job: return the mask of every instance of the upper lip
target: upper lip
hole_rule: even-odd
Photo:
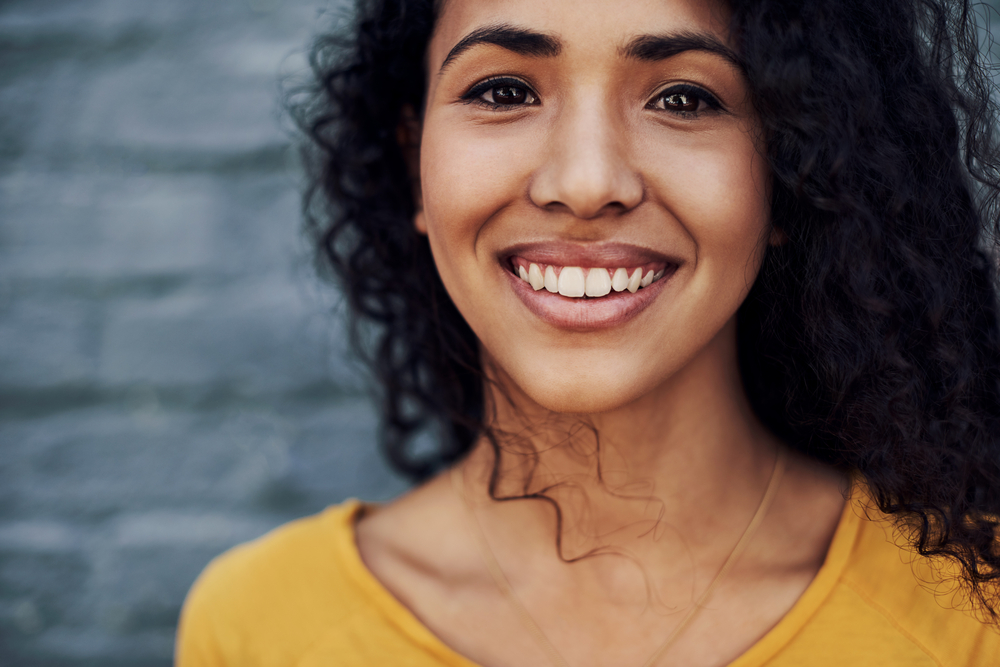
[[[652,262],[663,262],[667,264],[681,264],[682,260],[651,249],[630,244],[614,242],[603,242],[582,244],[563,241],[551,241],[549,242],[536,242],[513,245],[501,251],[498,256],[503,260],[516,256],[533,263],[562,266],[597,267],[627,267],[641,265]]]

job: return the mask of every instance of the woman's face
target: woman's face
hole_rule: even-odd
[[[421,134],[420,165],[422,209],[414,222],[428,237],[443,283],[501,375],[543,407],[561,412],[600,412],[621,406],[667,384],[701,355],[731,354],[735,313],[755,279],[769,234],[768,174],[744,77],[735,61],[723,6],[701,0],[502,0],[447,0],[429,48],[428,95]]]

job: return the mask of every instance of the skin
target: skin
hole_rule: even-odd
[[[721,567],[759,504],[782,444],[758,423],[749,407],[736,366],[735,314],[754,280],[767,244],[782,242],[770,223],[767,167],[759,152],[758,127],[741,70],[720,54],[699,49],[652,61],[627,56],[621,47],[642,34],[698,33],[732,48],[723,6],[694,0],[641,0],[622,4],[589,0],[451,0],[445,4],[429,48],[427,101],[422,124],[403,125],[400,136],[419,160],[417,231],[427,234],[443,284],[481,342],[494,428],[501,433],[528,435],[539,465],[532,469],[515,440],[506,440],[500,496],[558,485],[548,493],[563,509],[562,553],[557,552],[555,512],[543,501],[495,502],[486,491],[494,454],[484,439],[459,467],[469,501],[504,572],[522,602],[571,666],[642,664],[658,647]],[[469,513],[446,474],[382,508],[371,510],[357,524],[357,541],[363,559],[376,577],[438,637],[474,662],[491,667],[550,664],[495,586],[478,550]],[[818,464],[789,452],[788,467],[771,510],[744,556],[658,665],[726,665],[759,640],[796,602],[821,566],[843,507],[846,481]],[[592,254],[617,243],[674,262],[678,267],[642,311],[610,326],[561,326],[538,316],[515,291],[506,258],[523,244]],[[525,55],[491,44],[474,45],[440,68],[453,46],[476,29],[504,23],[558,38],[558,54]],[[496,88],[469,102],[468,93],[479,83],[497,75],[522,81],[527,103],[496,108]],[[680,84],[699,87],[720,104],[683,112],[666,104],[662,92]],[[610,554],[566,562],[599,547]]]

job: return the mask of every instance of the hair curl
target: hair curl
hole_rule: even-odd
[[[1000,332],[997,313],[996,272],[1000,167],[991,79],[981,59],[973,7],[965,0],[732,0],[732,30],[765,136],[773,182],[772,219],[787,241],[769,249],[756,282],[737,316],[741,374],[754,410],[765,424],[794,448],[864,478],[879,508],[909,527],[912,544],[922,556],[946,556],[958,562],[972,602],[997,622],[1000,578]],[[353,21],[317,41],[310,56],[316,83],[292,107],[304,135],[311,184],[305,195],[306,223],[316,242],[320,263],[335,275],[351,306],[353,342],[381,386],[382,447],[393,466],[418,481],[460,458],[483,430],[483,380],[477,339],[450,300],[437,274],[427,240],[413,231],[413,185],[397,135],[404,107],[422,109],[425,84],[425,52],[436,18],[432,0],[360,0]],[[430,455],[412,451],[413,435],[430,425],[441,432]]]

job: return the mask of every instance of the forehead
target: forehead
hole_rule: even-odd
[[[647,34],[697,33],[714,35],[723,43],[730,43],[728,29],[729,11],[722,2],[715,0],[444,0],[429,50],[429,64],[433,71],[441,64],[451,48],[470,33],[485,26],[512,25],[555,37],[563,47],[559,53],[568,56],[604,56],[620,53],[622,48],[637,36]]]

